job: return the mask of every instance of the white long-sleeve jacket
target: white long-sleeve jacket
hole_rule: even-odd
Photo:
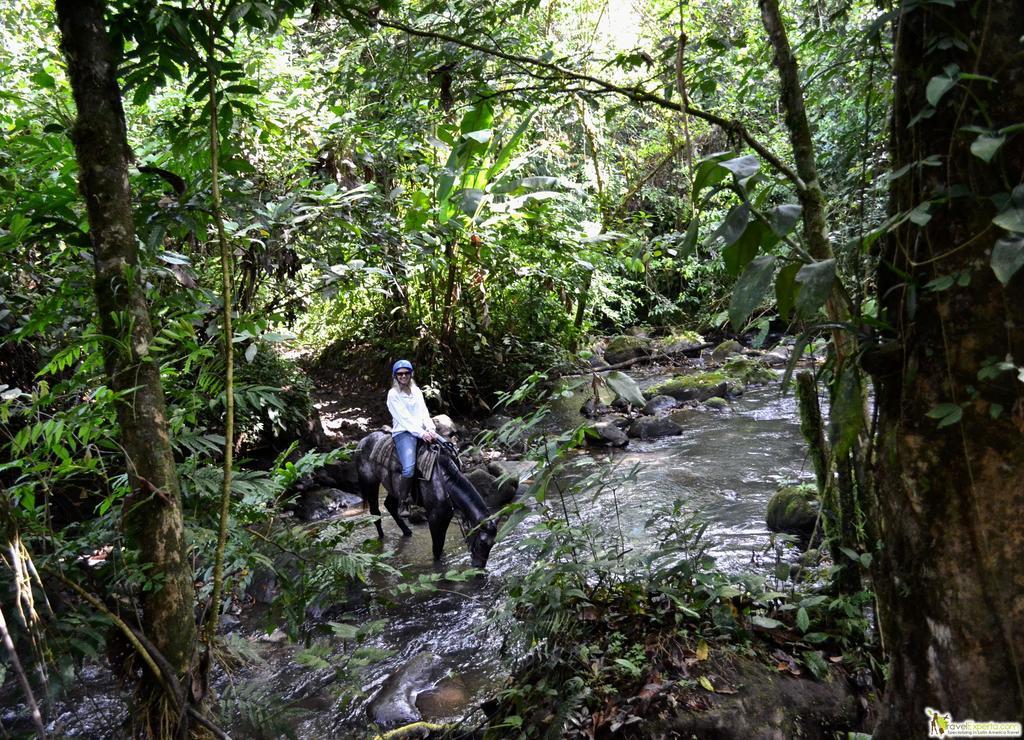
[[[416,436],[421,438],[424,431],[436,431],[435,426],[427,409],[423,395],[418,387],[413,386],[409,394],[401,392],[394,388],[389,390],[387,398],[387,406],[392,415],[392,433],[396,434],[403,431],[410,432]]]

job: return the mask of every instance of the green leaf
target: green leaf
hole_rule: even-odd
[[[244,84],[237,84],[233,85],[230,85],[225,88],[225,92],[244,95],[255,95],[260,93],[260,89],[254,85]]]
[[[632,662],[624,658],[615,658],[614,662],[621,667],[625,668],[632,676],[641,676],[642,670]]]
[[[998,151],[1006,141],[1006,136],[998,135],[982,134],[972,143],[970,149],[971,153],[986,162],[990,162]]]
[[[938,427],[941,428],[957,423],[962,417],[963,410],[959,405],[951,403],[943,403],[937,405],[927,412],[927,417],[939,420]]]
[[[795,204],[783,204],[772,209],[768,214],[773,232],[782,238],[791,231],[799,220],[802,212],[802,206]]]
[[[699,683],[706,691],[714,693],[715,690],[709,679],[705,676],[701,676],[697,679]]]
[[[851,363],[845,363],[840,371],[829,415],[829,430],[836,457],[842,459],[852,448],[864,424],[864,407],[862,395],[863,391],[859,373]]]
[[[997,278],[1004,287],[1008,285],[1011,279],[1024,264],[1024,236],[1015,238],[1004,238],[997,241],[994,246],[991,258],[991,266]]]
[[[481,130],[471,131],[462,135],[466,138],[481,144],[487,144],[491,139],[494,132],[490,129],[483,129]]]
[[[800,286],[796,283],[796,276],[802,265],[798,263],[791,263],[784,266],[777,275],[775,287],[777,304],[780,317],[784,320],[788,320],[793,309]]]
[[[750,208],[747,203],[742,203],[732,208],[726,218],[716,231],[712,235],[712,241],[716,238],[721,238],[725,246],[729,246],[737,241],[746,229],[748,223]]]
[[[692,196],[694,202],[698,201],[700,194],[705,188],[718,184],[730,173],[720,165],[720,160],[734,158],[734,153],[726,152],[713,155],[703,160],[698,167],[694,177]]]
[[[56,87],[56,82],[54,78],[44,70],[38,70],[30,76],[31,81],[41,88],[48,89],[52,89]]]
[[[527,114],[508,141],[499,150],[496,155],[493,163],[488,170],[488,181],[494,180],[508,165],[515,150],[528,128],[536,111],[534,110]]]
[[[723,161],[718,165],[733,173],[737,180],[742,180],[756,173],[760,167],[760,161],[756,155],[747,155]]]
[[[699,232],[699,222],[695,214],[691,219],[688,226],[683,240],[679,248],[677,259],[681,261],[689,257],[695,249]]]
[[[611,389],[630,404],[637,407],[643,407],[646,402],[640,389],[635,380],[628,375],[620,371],[614,371],[605,376],[605,380]]]
[[[1009,231],[1017,233],[1024,233],[1024,208],[1018,207],[1012,207],[999,214],[993,219],[993,223]]]
[[[951,65],[945,69],[943,74],[933,77],[928,83],[926,89],[926,98],[930,105],[936,106],[943,96],[951,89],[955,86],[959,77],[959,68],[955,65]]]
[[[796,308],[799,314],[805,317],[813,316],[829,297],[835,277],[835,258],[802,265],[795,278],[801,286],[795,302]]]
[[[828,674],[828,665],[823,658],[820,651],[806,651],[802,653],[802,661],[811,671],[815,678],[821,680]]]
[[[246,360],[248,363],[252,363],[257,354],[258,350],[258,346],[256,342],[252,342],[247,348],[244,354]]]
[[[753,311],[762,301],[771,284],[775,268],[776,260],[774,256],[765,255],[757,258],[750,262],[734,288],[729,308],[729,318],[734,330],[739,332]]]
[[[796,623],[801,632],[802,633],[806,633],[810,625],[810,620],[807,612],[804,607],[800,607],[797,612]]]
[[[752,623],[757,626],[767,629],[776,629],[783,626],[783,623],[777,620],[761,615],[756,615],[751,618]]]

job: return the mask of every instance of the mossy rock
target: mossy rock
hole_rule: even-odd
[[[608,363],[613,365],[649,354],[652,346],[651,340],[641,337],[622,335],[610,338],[604,352],[604,356]]]
[[[806,543],[813,532],[820,505],[818,501],[816,487],[811,484],[796,485],[780,487],[770,500],[767,507],[766,522],[769,530],[798,536]]]
[[[707,399],[702,403],[708,407],[717,410],[725,410],[729,408],[729,404],[727,400],[720,397],[716,396]]]
[[[729,356],[742,352],[743,348],[741,344],[735,340],[725,340],[716,347],[712,352],[711,358],[713,362],[718,363],[724,362]]]
[[[659,345],[662,351],[668,354],[682,353],[687,351],[696,349],[705,343],[705,339],[698,333],[691,331],[679,330],[681,331],[674,331],[671,335],[660,340]]]
[[[693,400],[703,401],[716,396],[721,397],[742,395],[744,388],[743,382],[721,371],[711,371],[696,374],[678,375],[669,380],[648,389],[644,394],[651,398],[660,395],[668,395],[680,401]]]
[[[758,359],[739,356],[732,356],[725,363],[723,370],[729,375],[741,379],[745,385],[761,385],[773,382],[777,379],[776,373],[765,363]]]

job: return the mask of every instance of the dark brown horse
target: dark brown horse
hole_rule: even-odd
[[[438,445],[438,454],[430,481],[420,481],[420,489],[432,540],[434,560],[441,560],[447,530],[456,511],[462,516],[468,533],[466,540],[473,567],[484,568],[495,540],[497,528],[482,497],[469,480],[462,474],[457,459],[446,445]],[[374,432],[361,439],[356,448],[360,494],[368,504],[372,514],[380,517],[379,498],[379,486],[383,485],[387,492],[384,505],[406,537],[413,533],[399,512],[398,479],[401,475],[401,466],[394,455],[387,466],[371,460],[371,451],[387,432]],[[376,523],[379,537],[383,538],[382,524],[379,518]]]

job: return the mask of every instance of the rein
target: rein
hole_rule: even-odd
[[[447,485],[441,485],[446,497],[454,513],[463,537],[464,542],[468,542],[469,535],[464,522],[462,510],[457,506],[450,493]],[[439,447],[442,453],[447,453],[454,462],[457,469],[461,471],[462,469],[461,461],[457,450],[450,441],[440,436],[435,439],[434,444]]]

